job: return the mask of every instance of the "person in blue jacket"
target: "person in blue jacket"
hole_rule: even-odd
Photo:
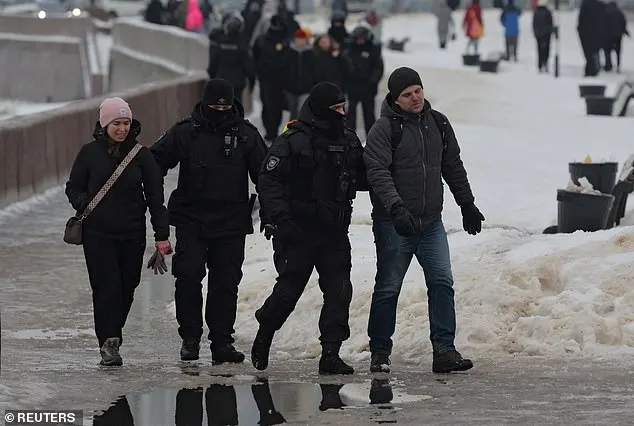
[[[514,61],[517,62],[517,50],[519,31],[519,20],[521,13],[520,9],[516,7],[513,0],[508,0],[507,5],[502,12],[500,20],[505,29],[506,51],[506,59],[510,61],[512,57]]]

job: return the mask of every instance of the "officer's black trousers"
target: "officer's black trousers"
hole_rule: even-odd
[[[203,332],[202,311],[203,300],[202,291],[202,281],[208,268],[208,285],[205,317],[209,330],[209,339],[215,347],[235,342],[231,334],[235,332],[233,328],[236,317],[238,286],[242,278],[242,266],[244,259],[245,235],[204,239],[194,229],[177,226],[175,254],[173,260],[173,273],[176,278],[175,290],[176,315],[179,326],[178,333],[183,338],[200,338]]]
[[[140,283],[141,272],[146,244],[145,236],[128,239],[118,239],[84,232],[83,238],[83,248],[92,292],[95,328],[100,348],[106,339],[114,337],[122,338],[122,329],[125,323],[133,301],[135,289]]]
[[[282,114],[285,101],[284,94],[281,85],[275,80],[260,79],[260,96],[262,103],[262,121],[266,132],[265,139],[270,140],[277,137],[282,118]]]
[[[283,246],[278,241],[274,241],[274,259],[278,277],[272,293],[255,315],[261,327],[271,331],[280,329],[294,309],[307,284],[314,267],[319,275],[319,286],[324,295],[324,302],[319,320],[320,339],[322,343],[339,343],[350,337],[349,322],[349,308],[352,296],[352,286],[350,281],[351,261],[351,248],[347,234],[334,235],[321,233],[308,233],[299,241]]]
[[[375,97],[371,92],[369,95],[365,95],[361,97],[353,96],[349,96],[349,111],[347,121],[348,126],[356,132],[357,128],[356,122],[357,114],[357,104],[361,103],[366,134],[366,136],[376,119],[375,116]]]

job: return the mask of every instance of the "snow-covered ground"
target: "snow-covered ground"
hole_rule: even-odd
[[[612,160],[622,163],[634,151],[632,114],[626,118],[585,116],[585,105],[578,92],[583,61],[574,30],[576,14],[564,14],[561,48],[562,78],[537,74],[534,42],[530,29],[532,14],[526,13],[522,18],[519,64],[502,62],[499,75],[483,74],[460,65],[465,41],[461,36],[443,52],[436,47],[435,18],[426,15],[398,16],[386,22],[383,38],[408,36],[412,39],[405,53],[385,51],[386,75],[398,66],[407,65],[419,70],[430,102],[450,117],[462,146],[462,155],[478,205],[486,217],[483,233],[473,238],[462,231],[460,211],[447,190],[444,218],[449,235],[454,270],[458,324],[457,346],[467,354],[485,358],[502,352],[563,357],[570,353],[590,357],[634,356],[634,225],[634,210],[629,207],[622,227],[608,231],[562,235],[542,235],[542,229],[557,222],[556,190],[568,185],[568,161],[581,161],[589,154],[595,161]],[[354,293],[350,317],[352,336],[342,349],[350,359],[360,360],[369,358],[366,329],[375,271],[375,259],[368,194],[358,195],[351,231]],[[421,268],[414,261],[405,281],[399,304],[394,357],[417,363],[427,363],[431,352],[425,284]],[[257,327],[253,314],[269,294],[275,279],[270,244],[260,233],[249,238],[236,327],[239,345],[249,345]],[[315,274],[287,324],[277,333],[272,358],[315,357],[319,352],[317,321],[322,299]],[[480,45],[483,53],[500,50],[503,40],[497,12],[485,13],[487,35]],[[634,73],[634,55],[625,53],[622,68],[631,77]],[[611,91],[622,77],[603,75],[595,80],[609,82]],[[625,38],[623,52],[634,52],[633,41]]]

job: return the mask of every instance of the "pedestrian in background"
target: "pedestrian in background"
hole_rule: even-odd
[[[522,12],[515,5],[513,0],[508,0],[508,3],[501,13],[500,20],[505,30],[506,58],[509,62],[512,58],[516,63],[518,60],[517,53],[519,33],[519,20]]]
[[[544,72],[548,73],[549,69],[548,65],[550,52],[551,37],[555,30],[553,23],[553,17],[552,13],[548,7],[548,0],[539,0],[538,5],[535,9],[533,16],[533,30],[536,41],[538,54],[538,69],[540,73]]]
[[[472,46],[473,48],[473,53],[478,54],[479,39],[483,37],[484,33],[481,4],[479,0],[473,0],[470,6],[465,11],[463,22],[463,28],[468,41],[466,48],[467,54]]]

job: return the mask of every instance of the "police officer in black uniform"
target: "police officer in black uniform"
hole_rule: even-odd
[[[244,42],[242,34],[244,26],[243,17],[234,10],[223,17],[221,30],[211,31],[209,38],[209,62],[207,70],[209,78],[221,78],[229,81],[234,88],[234,96],[241,101],[243,91],[248,82],[251,92],[255,84],[255,68],[248,45]]]
[[[355,371],[339,357],[339,350],[343,341],[349,337],[349,307],[352,295],[352,285],[350,281],[351,261],[351,249],[348,232],[356,190],[367,190],[364,165],[362,160],[363,148],[356,134],[344,126],[345,110],[345,97],[340,88],[331,82],[322,82],[313,87],[299,114],[298,121],[290,123],[287,131],[274,142],[262,166],[259,179],[259,192],[261,207],[265,212],[267,231],[273,234],[274,262],[279,275],[272,293],[255,315],[260,325],[252,349],[252,364],[261,371],[267,367],[270,347],[275,331],[279,330],[293,310],[305,287],[314,268],[318,270],[320,287],[325,296],[319,322],[322,355],[319,364],[319,373],[351,374]]]
[[[243,109],[239,101],[235,99],[232,85],[227,80],[213,79],[206,84],[201,101],[195,107],[190,117],[177,123],[150,148],[164,175],[171,169],[180,164],[177,189],[171,195],[168,205],[170,224],[176,227],[176,246],[173,261],[173,274],[176,278],[175,300],[179,334],[183,340],[181,360],[196,360],[199,356],[199,345],[203,330],[202,313],[202,282],[208,266],[208,288],[205,318],[208,326],[212,359],[215,363],[244,361],[244,354],[237,351],[232,344],[236,314],[238,287],[242,277],[246,234],[253,233],[251,214],[254,198],[249,196],[249,178],[255,184],[267,149],[256,128],[245,119]]]

